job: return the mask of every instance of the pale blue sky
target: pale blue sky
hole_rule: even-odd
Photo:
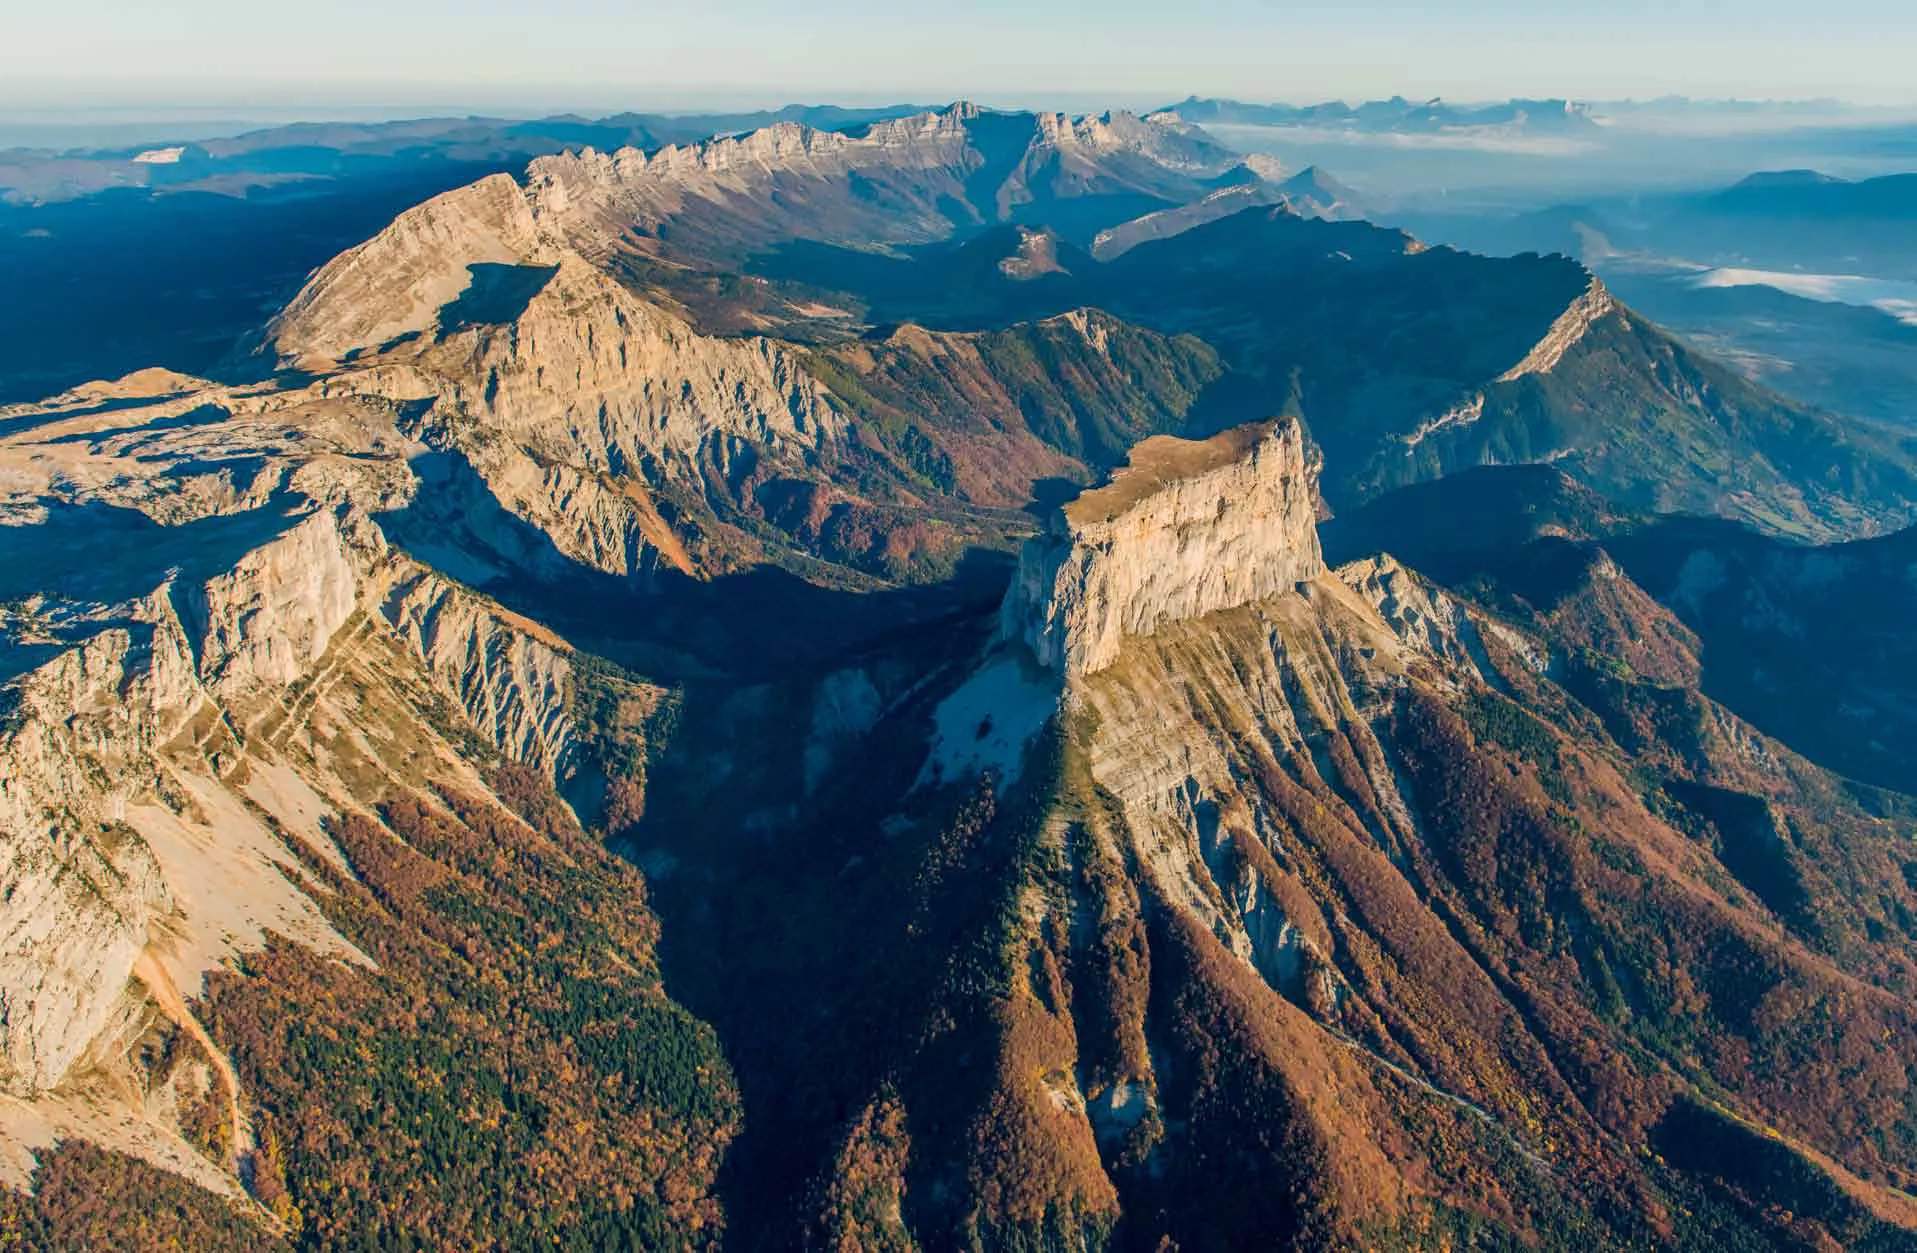
[[[1834,96],[1866,103],[1917,103],[1917,0],[1290,0],[969,0],[816,0],[805,4],[758,0],[548,0],[541,4],[454,0],[0,0],[0,103],[12,107],[174,102],[424,104],[526,109],[715,106],[795,100],[949,99],[963,94],[990,103],[1161,103],[1193,92],[1262,100],[1442,95],[1457,99],[1556,94],[1589,99],[1676,93],[1781,98]]]

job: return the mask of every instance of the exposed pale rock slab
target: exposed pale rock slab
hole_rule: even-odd
[[[1015,580],[1002,609],[1002,632],[1027,643],[1043,664],[1071,675],[1095,673],[1115,660],[1124,637],[1150,634],[1160,625],[1246,604],[1291,590],[1325,571],[1316,531],[1314,480],[1297,423],[1284,421],[1237,428],[1201,442],[1159,435],[1142,443],[1106,486],[1085,493],[1054,515],[1046,532],[1026,543]]]
[[[472,264],[519,264],[538,254],[541,245],[524,194],[511,176],[499,173],[433,198],[401,214],[387,229],[323,266],[269,327],[269,337],[282,361],[308,370],[333,365],[355,350],[377,347],[402,335],[426,331],[439,309],[469,286]]]
[[[1586,291],[1557,318],[1544,336],[1519,363],[1498,378],[1496,382],[1507,383],[1527,375],[1548,373],[1556,367],[1567,352],[1581,340],[1594,324],[1617,309],[1616,302],[1600,279],[1593,277]]]
[[[435,677],[455,695],[471,722],[505,755],[562,779],[570,772],[579,747],[571,707],[573,676],[567,648],[555,637],[527,621],[514,622],[502,611],[422,567],[399,580],[382,605],[382,615],[421,658]]]

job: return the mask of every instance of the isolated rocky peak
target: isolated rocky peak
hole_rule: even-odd
[[[401,214],[386,229],[323,266],[267,327],[268,346],[283,364],[305,369],[324,368],[402,336],[429,328],[437,312],[471,286],[474,266],[525,264],[548,259],[555,249],[540,234],[523,191],[510,175],[497,174],[435,197]]]
[[[1162,625],[1270,598],[1326,572],[1316,532],[1314,475],[1295,420],[1246,425],[1197,442],[1163,435],[1142,442],[1107,484],[1078,496],[1053,515],[1045,532],[1025,544],[1015,579],[1002,608],[1002,630],[1010,638],[1022,639],[1045,665],[1068,675],[1090,674],[1112,664],[1125,638],[1150,634]]]

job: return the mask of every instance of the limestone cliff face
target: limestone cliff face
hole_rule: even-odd
[[[895,175],[905,194],[891,198],[883,209],[834,201],[836,216],[852,210],[861,229],[875,229],[892,238],[929,240],[949,234],[952,223],[942,210],[941,198],[963,199],[965,179],[982,161],[969,142],[967,123],[978,115],[976,107],[961,105],[947,110],[877,123],[856,135],[821,131],[791,123],[697,144],[669,146],[649,156],[632,147],[608,154],[591,150],[539,158],[527,170],[528,195],[538,222],[581,254],[596,259],[615,250],[622,235],[631,228],[654,233],[665,223],[689,218],[701,248],[730,245],[739,236],[761,236],[767,222],[785,215],[803,219],[803,207],[780,205],[771,195],[781,185],[835,186],[855,173],[882,171]]]
[[[756,493],[768,481],[833,479],[881,508],[914,490],[906,475],[872,477],[872,440],[857,438],[849,408],[809,372],[804,352],[768,337],[702,335],[672,307],[622,282],[635,251],[695,263],[772,238],[944,239],[962,219],[994,220],[1041,189],[1046,196],[1193,191],[1231,155],[1173,119],[984,113],[966,104],[841,134],[788,125],[651,154],[582,152],[535,161],[522,184],[498,175],[427,201],[319,270],[268,329],[263,354],[315,375],[304,397],[351,410],[384,407],[400,438],[446,455],[446,470],[410,507],[473,535],[480,563],[454,572],[483,582],[486,568],[537,566],[556,577],[583,568],[646,585],[663,569],[698,574],[759,559],[767,505]],[[257,500],[286,480],[206,481],[207,495]],[[971,182],[996,161],[995,202]]]
[[[334,373],[317,386],[327,396],[377,395],[401,403],[432,399],[445,411],[482,424],[488,437],[508,436],[538,455],[593,470],[622,472],[655,457],[689,459],[718,439],[811,447],[838,428],[838,416],[789,350],[764,338],[724,339],[697,334],[682,320],[634,295],[537,226],[518,184],[502,174],[433,199],[319,271],[269,329],[271,345],[282,362],[319,369],[350,359],[355,367]]]
[[[387,229],[323,266],[270,325],[269,338],[282,361],[307,370],[335,364],[355,350],[376,347],[399,336],[425,330],[441,307],[456,297],[470,284],[469,266],[480,264],[520,264],[543,252],[525,197],[511,175],[497,174],[433,198],[399,216]]]
[[[1045,197],[1176,190],[1173,200],[1201,193],[1202,183],[1239,163],[1239,158],[1169,113],[1144,119],[1122,112],[1078,118],[1056,113],[996,114],[963,102],[945,110],[879,122],[857,133],[825,132],[786,122],[745,135],[665,148],[650,156],[631,148],[608,154],[591,151],[539,158],[528,169],[528,192],[537,221],[590,259],[649,242],[621,238],[632,227],[653,238],[670,233],[672,247],[696,256],[735,255],[753,243],[781,237],[919,241],[947,238],[965,215],[1002,221],[1013,208]]]
[[[0,993],[0,1087],[15,1094],[38,1092],[56,1084],[118,1012],[129,973],[153,923],[171,912],[174,902],[156,860],[145,844],[117,825],[129,789],[112,775],[114,765],[140,761],[170,726],[191,679],[179,634],[150,622],[108,628],[17,681],[0,744]]]
[[[1581,341],[1595,323],[1617,310],[1617,303],[1600,279],[1593,277],[1586,291],[1557,318],[1544,336],[1521,361],[1495,380],[1500,383],[1508,383],[1527,375],[1548,373],[1557,367],[1568,351]]]
[[[535,625],[513,617],[420,566],[399,578],[385,598],[380,611],[439,681],[454,694],[474,725],[509,758],[538,766],[547,773],[563,779],[570,771],[579,748],[571,710],[572,666],[562,641]]]
[[[1324,899],[1314,873],[1326,863],[1407,914],[1413,897],[1399,870],[1423,838],[1423,820],[1403,782],[1391,725],[1407,693],[1498,686],[1510,666],[1532,667],[1539,650],[1384,558],[1327,571],[1315,535],[1311,470],[1295,424],[1272,422],[1202,441],[1149,440],[1110,484],[1075,500],[1023,554],[1019,578],[1003,607],[1003,628],[1059,673],[1048,687],[1032,681],[1021,661],[992,660],[940,707],[929,776],[949,780],[952,766],[1005,771],[988,750],[1010,734],[1029,744],[1064,692],[1068,741],[1061,786],[1096,785],[1098,802],[1071,809],[1087,819],[1060,823],[1060,855],[1122,869],[1136,895],[1055,907],[1033,892],[1032,911],[1060,908],[1034,935],[1085,911],[1160,911],[1217,944],[1299,1014],[1299,1031],[1273,1058],[1301,1076],[1332,1073],[1330,1058],[1363,1054],[1343,1013],[1372,993],[1343,966],[1353,896]],[[1147,1008],[1139,1009],[1135,1047],[1101,1072],[1062,1070],[1079,1080],[1057,1103],[1102,1139],[1122,1134],[1145,1112],[1174,1108],[1182,1077]],[[1365,1126],[1366,1079],[1351,1072],[1328,1084],[1322,1110],[1340,1103],[1340,1126]],[[1333,1170],[1377,1170],[1369,1148],[1342,1138]],[[1512,1017],[1485,995],[1482,980],[1462,992],[1496,1032]],[[1477,971],[1465,961],[1432,982],[1451,990]],[[1321,837],[1337,847],[1324,864],[1309,849]],[[976,697],[993,692],[990,723],[981,722]],[[1282,1019],[1275,997],[1267,1021]]]
[[[1602,281],[1593,275],[1585,291],[1554,320],[1542,338],[1519,361],[1491,382],[1491,388],[1502,388],[1529,376],[1551,374],[1601,320],[1619,311],[1618,304]],[[1434,435],[1477,424],[1482,419],[1486,406],[1487,391],[1480,388],[1444,412],[1429,418],[1399,438],[1407,448],[1415,448]]]
[[[261,898],[209,901],[207,883],[183,881],[153,841],[175,835],[182,811],[217,825],[166,759],[183,741],[202,748],[202,771],[230,767],[250,695],[299,678],[323,655],[356,605],[358,579],[335,517],[315,511],[213,578],[189,587],[173,580],[126,605],[64,605],[44,610],[52,636],[71,643],[11,684],[9,717],[0,732],[0,959],[0,1086],[19,1094],[55,1088],[88,1055],[111,1056],[101,1037],[139,1025],[126,1013],[129,976],[142,953],[162,932],[219,950],[247,921],[260,926],[289,907],[283,878]],[[247,861],[247,849],[229,844],[226,855]],[[179,973],[196,979],[201,967],[191,961]]]
[[[804,372],[794,354],[779,344],[761,338],[723,339],[698,334],[678,318],[641,300],[577,257],[568,256],[510,320],[442,330],[440,341],[414,355],[399,355],[394,370],[342,381],[408,398],[426,389],[447,409],[480,418],[488,435],[509,437],[539,456],[591,470],[622,473],[654,460],[670,460],[682,467],[715,442],[744,441],[798,453],[838,433],[840,420],[821,387]]]
[[[794,122],[780,123],[745,134],[691,144],[668,145],[650,156],[632,147],[608,154],[590,150],[539,158],[529,166],[529,184],[542,219],[562,219],[608,188],[623,187],[637,197],[645,189],[661,195],[663,186],[677,183],[682,194],[713,197],[727,186],[737,191],[767,180],[780,170],[832,175],[880,163],[927,169],[963,168],[968,164],[966,123],[980,115],[978,107],[962,102],[944,110],[877,122],[858,135],[818,130]]]
[[[763,462],[797,468],[830,457],[844,434],[844,421],[825,390],[804,371],[795,353],[768,340],[710,338],[632,295],[576,257],[567,256],[509,321],[441,328],[432,340],[400,348],[320,385],[330,395],[382,398],[418,416],[410,427],[425,444],[454,454],[475,470],[484,490],[508,514],[544,533],[560,555],[587,568],[623,577],[645,577],[664,567],[691,573],[692,560],[655,502],[662,490],[725,503],[733,471]]]
[[[1297,423],[1286,421],[1238,428],[1203,442],[1159,436],[1143,442],[1107,485],[1083,494],[1054,516],[1046,532],[1027,543],[1001,615],[1004,634],[1024,640],[1043,663],[1070,676],[1095,673],[1113,662],[1125,637],[1149,635],[1160,626],[1279,595],[1325,572],[1316,532],[1313,478]]]
[[[435,351],[484,355],[491,331],[473,326],[420,345],[403,366],[388,352],[310,383],[228,387],[178,376],[122,380],[35,407],[32,422],[0,433],[0,1148],[0,1183],[24,1186],[36,1150],[73,1137],[137,1156],[245,1205],[251,1094],[193,1015],[204,976],[279,939],[345,963],[371,962],[330,923],[315,859],[350,874],[331,823],[343,813],[374,811],[394,786],[483,796],[494,751],[595,794],[575,716],[578,682],[571,649],[557,636],[392,548],[387,529],[426,500],[464,511],[495,490],[595,564],[613,566],[649,544],[674,553],[679,546],[641,488],[607,473],[622,457],[667,461],[665,446],[536,427],[542,411],[493,412],[483,395],[430,383]],[[182,1132],[180,1084],[203,1071],[222,1087],[232,1128],[226,1156],[210,1155]],[[746,348],[686,404],[748,403],[755,356]],[[158,1071],[145,1047],[166,1020],[205,1060]],[[434,478],[448,445],[498,474]],[[648,439],[700,415],[654,410]],[[711,459],[711,442],[689,435],[676,465]]]
[[[318,272],[269,331],[269,347],[281,362],[324,372],[305,392],[323,406],[386,409],[408,437],[469,463],[499,508],[549,536],[557,553],[590,569],[631,578],[668,566],[691,572],[691,560],[653,500],[667,488],[697,498],[728,495],[734,475],[762,462],[798,468],[827,456],[846,431],[840,411],[792,350],[767,338],[718,338],[697,333],[683,319],[631,293],[534,220],[525,193],[502,175],[429,201]],[[482,526],[486,509],[467,511]]]
[[[275,540],[245,555],[232,569],[214,577],[189,597],[199,638],[196,652],[200,677],[215,691],[227,692],[289,684],[316,663],[358,602],[359,580],[334,513],[316,510]]]
[[[1100,231],[1094,239],[1091,252],[1100,261],[1113,260],[1141,244],[1155,240],[1164,239],[1255,206],[1281,202],[1282,192],[1261,179],[1224,187],[1197,200],[1141,216]]]
[[[471,766],[426,726],[437,689],[501,755],[564,777],[578,756],[569,650],[556,636],[387,551],[375,526],[359,515],[309,507],[211,573],[158,572],[155,590],[121,602],[38,596],[0,613],[0,656],[8,667],[0,708],[0,1092],[56,1100],[96,1069],[113,1073],[154,1010],[139,962],[191,993],[204,971],[274,934],[358,961],[318,911],[286,839],[294,834],[322,853],[331,845],[319,822],[327,814],[377,800],[355,793],[365,779],[430,774],[469,779]]]

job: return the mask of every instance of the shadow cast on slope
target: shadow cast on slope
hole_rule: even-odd
[[[440,308],[438,315],[440,339],[472,326],[509,324],[517,320],[558,272],[558,265],[520,265],[497,263],[474,263],[467,266],[470,283],[459,295]]]
[[[175,415],[155,418],[130,426],[74,432],[52,437],[44,442],[51,444],[90,444],[122,436],[143,435],[213,425],[227,420],[231,415],[228,409],[216,403],[207,403]],[[149,398],[129,398],[121,402],[104,404],[88,409],[58,414],[53,420],[60,421],[131,407],[138,407],[162,402],[180,393]]]
[[[48,505],[45,522],[32,526],[0,527],[0,600],[15,601],[39,592],[68,599],[114,604],[145,596],[170,578],[187,584],[205,581],[231,568],[241,557],[284,533],[311,511],[308,499],[287,492],[252,511],[206,517],[175,525],[162,524],[135,509],[96,503]]]
[[[128,618],[123,607],[170,584],[174,608],[189,624],[197,617],[195,587],[229,569],[245,555],[286,532],[311,510],[305,498],[286,494],[253,511],[218,515],[172,526],[160,524],[137,510],[101,504],[52,504],[39,525],[0,527],[0,603],[19,603],[40,594],[54,599],[53,613],[28,612],[42,638],[24,641],[0,632],[0,684],[7,683],[48,661],[78,641],[112,626],[132,632],[136,649],[151,639],[152,625]],[[59,601],[82,602],[82,617],[70,618],[62,612]]]
[[[926,1024],[953,988],[952,959],[987,934],[1017,844],[964,797],[913,795],[939,701],[970,671],[996,624],[992,613],[973,611],[831,661],[832,680],[796,674],[781,682],[698,684],[688,688],[682,720],[648,792],[646,817],[623,843],[648,875],[650,903],[662,922],[658,955],[670,994],[717,1030],[739,1084],[747,1116],[720,1175],[731,1249],[770,1250],[798,1247],[847,1133],[888,1088],[908,1102],[911,1136],[927,1145],[958,1145],[993,1073],[982,1058],[941,1056],[935,1092],[919,1082]],[[815,759],[816,710],[855,671],[878,689],[878,720],[819,770]],[[962,1052],[991,1037],[987,1024],[969,1022],[939,1047]],[[915,1210],[937,1207],[928,1188],[906,1198],[908,1222],[930,1231]]]
[[[562,552],[547,533],[504,508],[469,462],[454,453],[429,453],[413,461],[422,485],[408,506],[376,517],[389,540],[440,571],[497,599],[501,604],[556,629],[577,645],[667,684],[720,677],[757,682],[831,664],[904,634],[996,605],[1009,579],[1011,557],[991,549],[971,548],[962,555],[952,576],[940,583],[859,589],[823,585],[772,563],[704,581],[684,576],[651,553],[633,553],[633,574],[608,574]]]
[[[1461,596],[1547,636],[1564,627],[1572,638],[1602,606],[1581,608],[1575,598],[1617,574],[1670,624],[1692,634],[1698,674],[1684,684],[1825,769],[1866,784],[1908,793],[1917,757],[1910,733],[1917,723],[1917,651],[1905,626],[1917,608],[1917,592],[1905,576],[1917,557],[1917,529],[1819,548],[1764,535],[1730,519],[1631,511],[1571,479],[1553,466],[1485,467],[1385,494],[1328,522],[1320,529],[1326,558],[1332,565],[1383,552]],[[1658,692],[1671,678],[1634,673],[1615,655],[1579,659],[1590,647],[1558,643],[1566,658],[1619,687]],[[1790,916],[1789,885],[1756,890]],[[1658,621],[1632,622],[1649,639]]]

